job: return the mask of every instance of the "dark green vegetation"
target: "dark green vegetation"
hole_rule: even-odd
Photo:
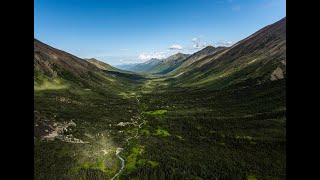
[[[144,84],[145,78],[135,74],[102,69],[97,68],[86,62],[73,56],[45,45],[35,40],[35,59],[34,82],[34,106],[35,110],[34,114],[35,134],[35,168],[35,179],[110,179],[118,170],[120,165],[120,161],[115,155],[115,149],[125,144],[124,139],[129,134],[119,132],[129,128],[133,128],[132,124],[125,128],[117,125],[118,123],[130,121],[130,119],[139,114],[136,100],[125,96]],[[51,135],[62,125],[71,122],[75,123],[75,126],[70,126],[53,138],[45,138]],[[78,143],[74,141],[69,142],[58,137],[66,137],[69,135],[86,143]]]
[[[180,58],[179,64],[164,75],[141,75],[130,72],[119,70],[97,60],[83,60],[67,53],[53,48],[35,40],[34,65],[35,145],[35,179],[110,179],[120,170],[121,162],[115,153],[117,148],[124,148],[120,155],[125,161],[124,171],[115,179],[286,179],[286,59],[285,18],[275,24],[267,27],[229,48],[218,48],[208,47],[186,58]],[[154,72],[162,72],[170,66],[163,66]],[[139,136],[134,137],[137,131]],[[139,129],[139,123],[143,123]]]
[[[285,179],[286,167],[286,131],[285,80],[280,80],[246,88],[240,89],[232,88],[221,91],[213,91],[203,90],[199,91],[187,90],[145,94],[140,100],[148,106],[147,110],[152,111],[161,108],[169,111],[160,115],[150,115],[146,117],[147,122],[142,131],[148,131],[141,136],[140,144],[144,147],[144,153],[138,157],[137,161],[141,159],[149,159],[160,164],[156,167],[149,166],[139,167],[129,176],[141,179],[153,179],[157,177],[161,179],[244,179],[252,174],[259,179]],[[171,136],[162,136],[155,133],[160,128],[168,132]]]

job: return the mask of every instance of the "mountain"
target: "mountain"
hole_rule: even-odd
[[[85,60],[99,68],[99,69],[113,71],[118,71],[120,70],[108,64],[98,60],[94,58],[89,58],[91,59],[85,59]]]
[[[131,69],[141,63],[129,63],[131,64],[127,64],[115,65],[116,68],[124,70],[131,70]]]
[[[34,68],[36,71],[40,71],[46,75],[52,77],[52,76],[61,75],[68,73],[78,76],[83,75],[91,71],[95,72],[100,70],[96,66],[73,55],[57,49],[47,45],[43,43],[36,39],[34,39]]]
[[[179,53],[172,55],[165,59],[160,60],[160,61],[151,68],[146,71],[147,73],[154,74],[164,74],[168,73],[173,70],[177,67],[181,65],[189,55],[180,53]]]
[[[92,88],[94,87],[99,89],[103,87],[108,89],[111,91],[118,89],[128,88],[125,86],[135,83],[134,80],[141,79],[142,77],[131,72],[120,70],[110,65],[97,60],[92,58],[90,59],[82,59],[73,55],[45,44],[34,38],[34,83],[35,89],[41,89],[51,87],[65,87],[67,86],[76,88],[76,86],[80,86],[82,88]],[[123,83],[114,83],[115,81],[121,82]]]
[[[145,62],[141,63],[139,63],[134,66],[130,69],[128,70],[139,72],[143,72],[147,71],[153,67],[157,64],[161,62],[162,61],[161,59],[153,58]]]
[[[231,47],[227,48],[223,48],[219,51],[203,58],[198,58],[197,61],[192,62],[187,60],[171,74],[173,78],[169,81],[179,86],[207,86],[220,88],[241,83],[244,84],[258,84],[267,81],[271,81],[281,79],[286,77],[286,18],[284,18],[279,21],[271,25],[265,27],[248,37],[240,41]]]
[[[193,54],[186,59],[185,60],[183,63],[171,72],[169,73],[172,74],[178,74],[184,71],[188,71],[188,67],[192,64],[202,59],[203,58],[216,53],[225,49],[227,47],[223,47],[219,46],[219,47],[208,46],[203,49]]]
[[[94,59],[85,60],[63,51],[59,50],[34,39],[34,148],[34,173],[35,179],[111,179],[118,170],[118,158],[110,151],[117,148],[118,143],[112,141],[119,135],[113,135],[109,132],[118,132],[116,125],[131,118],[135,115],[140,115],[137,111],[136,99],[128,99],[131,95],[130,91],[141,87],[145,81],[144,77],[133,73],[119,70],[107,64]],[[81,175],[82,169],[79,165],[88,162],[92,165],[99,160],[107,165],[109,170],[103,172],[99,170],[95,170],[91,175]],[[108,157],[106,161],[101,157]],[[60,168],[51,168],[51,165]],[[107,151],[109,156],[105,156]]]
[[[153,58],[143,63],[138,64],[129,70],[140,72],[143,72],[153,74],[165,74],[171,71],[180,65],[189,55],[181,53],[177,53],[177,54],[172,55],[167,58],[161,59]]]

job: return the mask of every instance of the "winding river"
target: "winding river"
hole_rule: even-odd
[[[119,171],[110,179],[113,180],[123,171],[123,170],[125,166],[125,161],[120,155],[120,154],[124,148],[128,146],[130,143],[130,141],[129,140],[133,138],[137,138],[139,134],[139,130],[141,127],[144,122],[145,124],[145,121],[143,121],[143,122],[139,124],[137,129],[136,130],[136,134],[133,136],[126,139],[127,143],[127,145],[126,146],[122,148],[120,147],[116,149],[116,155],[121,161],[121,167]],[[140,103],[138,98],[136,97],[138,104],[139,106],[139,102]]]

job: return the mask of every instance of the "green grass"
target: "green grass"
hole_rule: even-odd
[[[258,180],[254,175],[250,175],[249,177],[248,175],[248,180]]]
[[[159,165],[159,163],[148,159],[140,159],[137,163],[137,165],[142,166],[148,164],[150,164],[152,168],[153,168]]]
[[[155,111],[150,111],[144,112],[145,114],[154,115],[160,115],[165,113],[169,111],[165,110],[153,110]]]
[[[136,143],[138,142],[131,140],[130,142],[132,143],[128,149],[125,153],[126,158],[125,159],[126,162],[125,166],[125,170],[124,174],[129,174],[136,169],[136,167],[138,160],[137,161],[139,154],[140,156],[143,151],[143,147]]]
[[[158,135],[166,137],[171,135],[170,134],[169,132],[165,130],[160,128],[159,126],[155,134],[153,135]]]
[[[142,134],[149,135],[151,134],[149,130],[145,129],[141,129],[143,130],[140,131]]]

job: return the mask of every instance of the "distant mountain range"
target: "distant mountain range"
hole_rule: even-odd
[[[191,55],[187,54],[179,53],[172,55],[166,58],[162,59],[153,58],[145,62],[142,63],[128,64],[116,66],[121,69],[150,74],[167,74],[178,70],[175,69],[180,69],[193,63],[200,59],[204,57],[212,54],[218,52],[227,47],[218,47],[216,48],[212,46],[207,46],[207,47]]]
[[[158,59],[154,58],[147,61],[146,62],[137,64],[131,67],[129,70],[139,72],[143,72],[153,74],[165,74],[171,71],[177,67],[182,63],[184,62],[184,61],[189,55],[181,53],[177,53],[164,59]]]
[[[125,64],[115,65],[116,68],[124,70],[129,70],[133,68],[135,66],[139,64],[140,63],[133,63],[129,64]]]
[[[110,65],[93,58],[89,59],[82,59],[70,54],[47,45],[35,39],[34,42],[34,65],[35,69],[50,77],[59,74],[63,76],[67,73],[80,78],[84,78],[89,72],[100,73],[104,71],[134,74],[130,72],[118,69],[119,68],[137,72],[142,72],[148,74],[161,74],[171,77],[168,81],[174,85],[181,86],[196,86],[201,85],[226,86],[239,83],[261,83],[267,80],[276,80],[286,77],[286,18],[283,19],[271,25],[265,27],[248,37],[237,43],[231,47],[217,47],[209,46],[191,55],[180,53],[175,54],[165,59],[151,59],[143,63],[118,66],[117,68]]]

